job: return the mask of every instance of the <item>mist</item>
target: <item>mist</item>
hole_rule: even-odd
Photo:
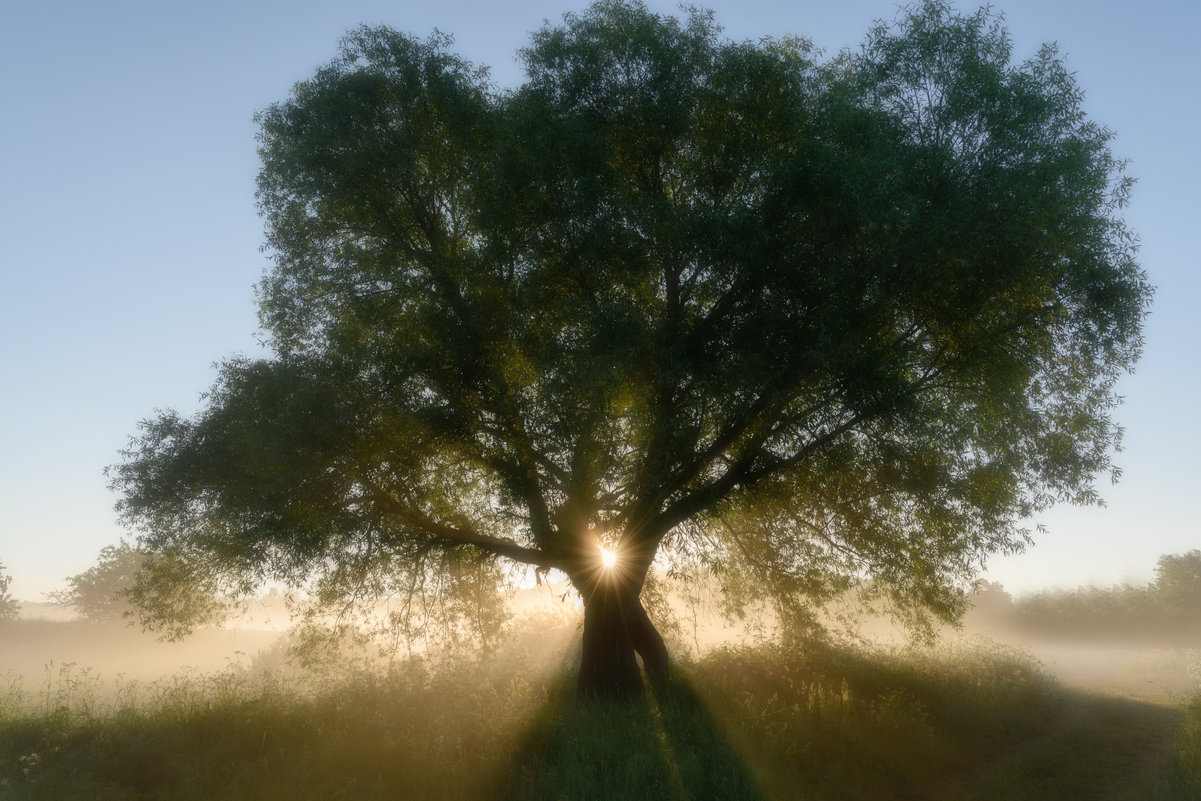
[[[1156,578],[1146,584],[1063,588],[1013,596],[995,582],[979,582],[967,599],[967,610],[958,626],[934,626],[923,638],[887,615],[845,599],[829,604],[816,616],[822,630],[833,639],[903,648],[920,642],[948,644],[981,639],[1025,652],[1065,686],[1160,703],[1179,702],[1201,689],[1201,595],[1190,581],[1201,563],[1201,553],[1162,556]],[[97,623],[81,620],[62,604],[24,602],[19,619],[0,624],[0,675],[29,689],[65,670],[101,684],[160,681],[181,673],[203,674],[224,670],[234,665],[263,670],[295,666],[298,641],[280,592],[273,591],[237,605],[221,627],[202,628],[178,642],[168,642],[128,621]],[[767,603],[732,610],[715,581],[694,576],[686,583],[660,579],[647,603],[676,657],[693,662],[720,648],[738,647],[779,640],[780,623]],[[569,661],[582,624],[580,601],[566,583],[546,582],[537,587],[523,587],[508,594],[508,620],[498,649],[519,651],[528,662]],[[406,650],[393,641],[391,653],[379,643],[348,650],[344,642],[333,659],[373,662],[428,655],[429,643],[410,643]]]
[[[574,698],[571,678],[579,663],[582,605],[565,583],[546,582],[511,592],[503,633],[488,644],[431,640],[392,650],[350,631],[316,649],[290,627],[279,591],[245,603],[220,627],[201,628],[183,642],[167,643],[124,622],[86,622],[60,606],[24,603],[21,618],[0,623],[0,675],[8,690],[0,702],[0,752],[14,758],[0,765],[0,782],[18,798],[123,797],[128,788],[153,788],[158,797],[264,797],[325,798],[354,787],[357,798],[658,798],[705,797],[718,785],[732,799],[791,799],[802,785],[813,799],[890,798],[906,786],[923,798],[1044,797],[1139,798],[1151,787],[1195,789],[1201,714],[1181,711],[1201,690],[1201,642],[1189,595],[1162,573],[1149,585],[1064,590],[1014,597],[997,584],[977,584],[960,626],[931,628],[925,638],[844,598],[826,606],[822,634],[791,640],[768,604],[741,604],[736,614],[715,580],[658,578],[646,601],[679,667],[672,684],[635,705]]]

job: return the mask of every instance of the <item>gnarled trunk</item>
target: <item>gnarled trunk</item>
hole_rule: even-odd
[[[666,682],[668,673],[668,653],[663,639],[649,618],[637,594],[621,581],[602,581],[584,597],[585,608],[582,655],[578,687],[580,694],[619,697],[641,694],[644,687],[635,655],[639,656],[652,684],[661,685]]]
[[[654,687],[663,687],[668,679],[669,660],[666,644],[651,620],[640,600],[636,598],[634,602],[631,631],[631,636],[635,650],[641,659],[648,678]]]

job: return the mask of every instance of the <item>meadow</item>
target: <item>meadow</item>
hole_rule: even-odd
[[[1155,702],[1065,687],[1025,651],[976,637],[925,647],[819,642],[788,648],[767,642],[722,648],[678,662],[671,685],[636,704],[578,700],[571,680],[574,627],[541,622],[518,631],[508,646],[490,654],[384,662],[347,658],[304,670],[289,665],[276,648],[228,659],[218,671],[180,671],[160,679],[107,678],[76,664],[48,665],[39,677],[8,674],[0,707],[0,799],[522,799],[739,799],[823,801],[838,799],[1156,799],[1201,799],[1201,698],[1161,698]]]

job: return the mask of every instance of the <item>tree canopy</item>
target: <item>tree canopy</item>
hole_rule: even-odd
[[[1154,588],[1163,605],[1179,616],[1201,622],[1201,550],[1195,549],[1183,554],[1166,554],[1157,559],[1156,577],[1154,583]]]
[[[638,3],[600,2],[536,31],[522,53],[524,84],[497,88],[440,33],[421,39],[379,27],[348,34],[337,58],[261,114],[259,199],[274,265],[259,284],[260,315],[275,356],[225,361],[201,411],[189,420],[169,412],[147,422],[112,475],[123,513],[148,549],[169,553],[199,581],[249,587],[267,578],[303,584],[329,600],[414,592],[485,558],[563,571],[585,600],[584,684],[629,683],[635,649],[649,667],[665,665],[665,652],[638,599],[655,559],[696,559],[774,599],[791,616],[856,579],[907,607],[952,617],[986,555],[1020,549],[1029,538],[1020,521],[1056,502],[1092,503],[1119,439],[1114,384],[1136,361],[1151,291],[1120,213],[1131,185],[1109,147],[1111,132],[1086,118],[1075,80],[1051,46],[1015,64],[1008,35],[988,8],[965,16],[933,0],[871,30],[860,50],[826,58],[799,38],[727,41],[709,13],[657,16]],[[600,545],[616,549],[617,565],[603,568]]]
[[[135,616],[140,606],[157,604],[165,611],[171,609],[170,620],[166,614],[158,620],[158,628],[169,639],[180,639],[199,623],[219,623],[229,613],[229,602],[204,591],[205,583],[191,581],[191,571],[171,552],[150,552],[123,539],[118,544],[105,546],[100,551],[95,564],[83,572],[67,577],[65,589],[47,593],[48,600],[72,609],[81,620],[94,624],[114,624]]]
[[[50,599],[60,605],[72,608],[81,619],[93,623],[112,623],[121,621],[131,609],[128,600],[128,594],[135,585],[137,575],[145,556],[140,549],[123,540],[119,544],[106,546],[101,549],[96,564],[84,571],[66,578],[67,588],[49,594]]]

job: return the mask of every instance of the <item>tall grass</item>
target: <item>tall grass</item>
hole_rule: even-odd
[[[180,676],[142,688],[135,697],[101,704],[81,691],[24,710],[6,709],[0,728],[0,752],[15,758],[0,765],[0,798],[219,798],[323,799],[328,798],[477,798],[510,758],[522,722],[544,703],[544,695],[516,675],[499,684],[474,667],[465,672],[450,666],[433,673],[419,663],[405,663],[386,673],[361,672],[305,682],[275,673],[255,673],[240,666],[208,676]]]
[[[1153,801],[1198,801],[1201,797],[1201,692],[1185,706],[1186,720],[1180,731],[1175,750],[1165,770]]]
[[[1067,693],[1022,653],[982,642],[935,650],[879,649],[820,644],[799,651],[770,646],[721,650],[680,668],[670,687],[637,704],[576,700],[569,665],[542,671],[529,644],[489,659],[463,658],[438,665],[417,661],[306,674],[236,662],[213,674],[179,674],[163,681],[106,686],[76,666],[53,667],[36,686],[11,679],[0,707],[0,799],[546,799],[822,799],[1149,798],[1153,790],[1169,801],[1201,797],[1201,701],[1176,742],[1179,713],[1174,709]]]

